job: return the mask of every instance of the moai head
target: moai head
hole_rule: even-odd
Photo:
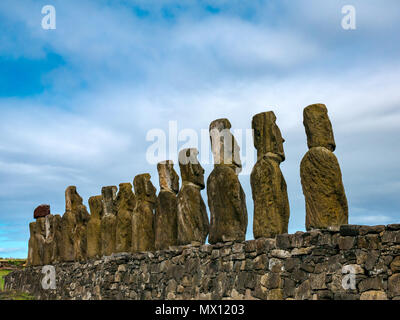
[[[46,218],[39,218],[36,220],[35,229],[35,234],[40,235],[42,235],[45,239],[46,237]]]
[[[94,196],[90,197],[88,201],[91,215],[91,217],[98,219],[102,219],[101,218],[103,215],[103,209],[102,196],[100,195],[96,196]]]
[[[165,160],[167,161],[160,162],[157,164],[157,168],[159,176],[159,182],[161,191],[162,190],[169,191],[174,193],[177,194],[179,190],[179,177],[173,167],[174,163],[170,160]]]
[[[227,118],[214,120],[210,125],[209,128],[211,143],[212,152],[214,157],[214,164],[217,165],[221,164],[230,166],[237,174],[240,173],[242,166],[240,158],[240,148],[236,140],[230,131],[231,124]]]
[[[263,112],[255,115],[252,120],[253,137],[254,141],[254,145],[257,150],[257,158],[259,159],[268,153],[271,153],[276,155],[280,158],[280,162],[285,160],[285,155],[283,146],[284,140],[282,136],[279,128],[276,124],[276,117],[273,111]]]
[[[119,185],[119,189],[116,200],[117,208],[119,211],[122,207],[126,208],[130,208],[133,209],[135,205],[135,196],[132,190],[132,184],[130,183],[120,183]]]
[[[308,148],[319,147],[324,147],[328,149],[333,152],[336,148],[332,126],[332,125],[328,116],[328,112],[326,106],[323,104],[315,104],[307,106],[304,110],[303,115],[303,124],[304,124],[307,137]]]
[[[184,149],[179,152],[179,165],[182,179],[182,183],[191,183],[203,189],[205,188],[204,177],[204,170],[198,161],[197,157],[198,153],[198,150],[194,148],[187,148],[189,149]]]
[[[65,198],[66,212],[72,212],[76,211],[79,206],[82,205],[83,200],[82,199],[78,193],[77,194],[76,186],[68,186],[65,192]]]
[[[151,179],[151,175],[147,173],[143,174],[142,174],[135,176],[133,183],[134,183],[135,194],[137,199],[139,200],[143,200],[151,203],[155,203],[156,201],[156,189],[152,183],[150,179]]]
[[[115,203],[117,192],[117,187],[115,186],[104,186],[106,187],[102,187],[101,193],[102,193],[103,213],[105,215],[112,214],[116,215],[115,208]]]
[[[86,223],[89,218],[89,214],[88,213],[85,205],[83,205],[83,199],[78,193],[75,186],[70,186],[66,189],[65,194],[66,212],[69,212],[74,214],[78,222],[82,222]]]

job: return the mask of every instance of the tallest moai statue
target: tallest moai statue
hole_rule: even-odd
[[[307,141],[309,150],[302,159],[300,172],[301,176],[301,181],[306,203],[306,230],[326,228],[329,226],[339,226],[348,223],[348,205],[342,181],[342,177],[340,167],[337,159],[333,152],[336,147],[331,123],[328,116],[328,112],[326,106],[322,104],[314,104],[305,108],[303,113],[305,130],[307,135]]]

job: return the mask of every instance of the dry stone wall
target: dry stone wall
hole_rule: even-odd
[[[39,299],[287,299],[308,299],[312,300],[331,299],[387,299],[400,300],[400,225],[378,226],[366,226],[342,225],[339,230],[328,229],[277,235],[275,239],[262,238],[243,242],[228,242],[209,245],[191,245],[171,247],[167,250],[151,252],[133,253],[120,253],[84,262],[67,262],[54,264],[56,272],[56,289],[44,290],[41,285],[44,276],[41,266],[31,266],[19,271],[14,272],[5,277],[5,287],[30,293]],[[351,290],[351,281],[345,280],[354,274],[355,287]],[[343,282],[348,283],[347,290],[343,286]]]

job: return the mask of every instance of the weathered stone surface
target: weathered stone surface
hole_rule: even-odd
[[[189,244],[193,242],[204,243],[209,232],[209,225],[206,207],[201,195],[201,190],[204,189],[204,170],[198,161],[197,157],[198,153],[197,149],[182,149],[179,154],[179,163],[182,181],[182,186],[178,194],[178,214],[177,218],[178,224],[178,244],[182,245]]]
[[[96,196],[90,197],[88,201],[90,210],[90,218],[87,227],[87,257],[90,259],[100,257],[102,253],[101,246],[101,219],[103,215],[102,195]]]
[[[210,218],[209,241],[211,243],[231,241],[243,241],[245,238],[248,220],[245,195],[237,175],[241,169],[241,163],[239,154],[240,150],[238,145],[234,137],[230,131],[231,125],[228,119],[217,119],[210,124],[210,132],[211,146],[214,158],[214,168],[207,180],[207,188],[208,202],[210,210]]]
[[[236,140],[230,131],[231,125],[228,119],[224,118],[212,121],[209,127],[210,138],[211,142],[211,146],[214,159],[214,164],[219,165],[225,165],[230,166],[238,175],[242,168],[240,157],[240,148]]]
[[[178,224],[177,220],[178,210],[178,205],[177,194],[179,190],[179,177],[173,167],[173,163],[171,159],[157,164],[158,173],[159,173],[160,192],[157,199],[155,214],[155,250],[167,249],[170,246],[174,246],[178,244]]]
[[[389,293],[393,296],[400,296],[400,273],[397,273],[393,275],[388,279],[388,287]]]
[[[326,148],[320,147],[314,147],[307,152],[301,163],[301,181],[306,202],[306,230],[327,228],[329,226],[338,226],[348,223],[348,205],[342,181],[341,171],[337,160],[334,154]]]
[[[119,186],[119,190],[116,199],[116,208],[117,212],[116,219],[116,245],[115,252],[130,252],[132,245],[132,219],[133,213],[136,203],[135,195],[132,190],[132,183],[121,183]]]
[[[279,163],[285,160],[285,155],[283,146],[284,140],[282,136],[279,128],[276,124],[276,117],[273,111],[263,112],[255,115],[252,120],[252,127],[254,134],[254,146],[257,151],[257,159],[263,158],[266,154],[271,153],[277,155],[280,159]]]
[[[286,182],[279,167],[279,159],[271,154],[258,160],[253,169],[250,177],[254,206],[253,229],[254,238],[259,238],[263,237],[272,238],[279,234],[287,233],[290,213]]]
[[[86,228],[90,216],[86,208],[83,204],[82,198],[80,196],[77,192],[75,186],[71,186],[66,189],[65,194],[66,210],[61,220],[61,235],[62,239],[60,246],[61,257],[62,261],[79,261],[86,258],[87,245]]]
[[[360,300],[387,300],[387,296],[385,292],[384,291],[380,291],[372,290],[371,291],[367,291],[362,293],[360,297]]]
[[[329,119],[326,106],[322,104],[314,104],[305,108],[303,114],[304,118],[303,122],[307,136],[307,142],[310,149],[302,159],[300,171],[302,187],[306,202],[306,230],[321,229],[331,227],[336,227],[344,224],[348,224],[348,205],[343,185],[340,167],[336,157],[333,153],[336,147],[331,123]]]
[[[310,149],[316,147],[323,147],[333,152],[336,147],[332,126],[328,114],[328,110],[324,104],[313,104],[305,108],[303,112],[303,123],[306,131],[308,148]]]
[[[253,117],[252,124],[254,135],[254,145],[257,150],[257,161],[251,173],[250,179],[254,204],[253,233],[255,238],[267,237],[271,238],[283,233],[287,233],[290,211],[286,183],[279,166],[281,162],[285,160],[285,155],[283,145],[284,139],[283,139],[279,128],[276,124],[276,115],[271,111],[257,114]]]
[[[397,261],[399,246],[390,242],[384,243],[379,236],[380,245],[378,249],[371,251],[354,247],[341,251],[337,244],[327,241],[324,235],[340,236],[339,231],[315,230],[309,232],[284,236],[291,242],[290,251],[277,248],[274,239],[260,239],[243,242],[231,242],[197,246],[175,246],[163,251],[139,253],[120,253],[94,260],[55,264],[57,285],[55,290],[43,290],[41,283],[43,278],[42,267],[31,266],[11,273],[5,277],[5,290],[15,290],[27,292],[39,299],[162,299],[170,298],[181,299],[307,299],[320,300],[333,299],[337,300],[382,299],[399,300],[400,274],[390,269],[391,265]],[[343,269],[344,266],[350,267],[355,276],[355,288],[343,288],[346,273]],[[45,218],[40,218],[41,224],[37,228],[39,235],[53,232],[46,227]],[[344,236],[354,243],[359,239],[378,235],[368,233],[364,235]],[[293,256],[292,251],[310,249],[301,255]],[[300,235],[304,238],[304,242],[290,241]],[[369,264],[367,255],[374,256]],[[385,231],[393,231],[385,226]],[[36,228],[37,221],[31,226]],[[312,243],[312,247],[304,247]]]
[[[156,201],[156,189],[151,182],[151,177],[149,173],[137,175],[134,179],[134,186],[136,198],[136,204],[132,218],[132,252],[151,251],[155,250],[154,216],[154,212]]]
[[[61,255],[59,245],[62,241],[61,222],[62,219],[60,215],[50,215],[45,216],[44,221],[44,226],[45,230],[44,239],[43,259],[42,264],[45,265],[53,264],[61,261]]]
[[[116,202],[117,186],[107,186],[102,188],[103,216],[101,220],[101,245],[102,255],[110,256],[111,254],[115,252],[116,244],[116,212],[117,214],[116,206]]]
[[[217,165],[207,179],[207,187],[208,203],[210,211],[210,220],[209,243],[213,243],[231,241],[244,241],[245,239],[248,221],[245,194],[235,172],[231,167],[223,165]]]
[[[36,222],[30,223],[30,237],[28,247],[28,255],[27,264],[35,266],[55,263],[61,261],[59,247],[62,242],[61,231],[61,218],[59,215],[53,216],[52,214],[37,218]]]
[[[400,272],[400,256],[398,256],[394,258],[390,265],[390,267],[393,272]]]
[[[36,209],[35,207],[34,214],[34,219],[37,219],[41,217],[44,217],[50,214],[50,205],[45,204],[41,204],[43,205],[39,205]]]
[[[36,253],[37,249],[37,247],[35,243],[35,230],[36,222],[31,222],[29,225],[30,236],[28,244],[28,249],[27,264],[28,266],[35,265],[34,262],[34,257]]]

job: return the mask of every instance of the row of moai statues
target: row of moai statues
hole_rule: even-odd
[[[191,244],[204,244],[207,238],[209,243],[245,240],[248,221],[246,198],[238,177],[242,167],[239,145],[230,131],[231,125],[228,119],[219,119],[212,122],[209,128],[214,164],[214,168],[207,180],[207,191],[210,220],[200,191],[205,188],[204,171],[198,160],[198,151],[194,147],[179,151],[179,162],[182,184],[179,189],[179,177],[171,160],[158,163],[157,167],[160,189],[158,196],[148,173],[135,176],[133,183],[134,192],[130,183],[121,183],[118,190],[116,186],[103,187],[100,195],[89,198],[90,215],[74,186],[68,187],[65,193],[66,204],[64,216],[51,215],[49,206],[39,206],[33,214],[37,221],[30,224],[30,233],[28,263],[32,265],[41,265],[59,262],[93,259],[121,252],[140,252],[167,249],[171,246]],[[306,202],[306,230],[348,224],[348,209],[339,164],[334,154],[335,146],[332,128],[325,105],[315,104],[304,108],[304,122],[309,150],[301,162],[301,181]],[[286,182],[280,169],[280,163],[285,160],[282,135],[276,123],[276,115],[270,111],[254,115],[252,122],[254,145],[257,151],[257,160],[250,177],[254,205],[253,232],[255,239],[263,237],[270,238],[280,234],[287,233],[290,213]]]

